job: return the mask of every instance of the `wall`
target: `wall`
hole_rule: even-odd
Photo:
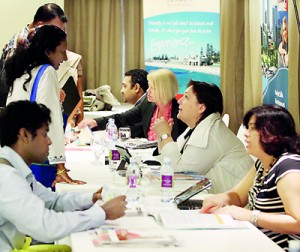
[[[64,6],[64,0],[25,0],[27,1],[21,0],[0,0],[0,11],[1,9],[0,22],[1,25],[0,30],[0,56],[2,53],[2,49],[12,36],[21,29],[27,24],[32,22],[34,15],[36,11],[41,5],[51,2],[58,4],[62,9]]]

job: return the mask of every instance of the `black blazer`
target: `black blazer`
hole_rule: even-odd
[[[138,137],[143,138],[147,138],[147,135],[153,114],[156,107],[155,103],[149,102],[146,96],[143,102],[125,112],[120,114],[116,114],[106,117],[97,118],[95,119],[98,125],[98,127],[94,130],[104,130],[109,118],[115,118],[115,124],[119,127],[131,127],[131,137],[133,138]],[[179,135],[184,132],[187,126],[181,120],[177,119],[178,109],[178,104],[175,98],[172,101],[172,110],[171,117],[174,119],[174,123],[172,131],[172,137],[175,141]]]

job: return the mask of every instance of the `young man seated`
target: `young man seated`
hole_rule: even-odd
[[[25,241],[25,234],[41,242],[48,243],[62,238],[72,233],[98,227],[107,219],[117,219],[125,214],[126,206],[126,196],[120,196],[104,203],[101,200],[102,187],[96,193],[87,193],[71,192],[58,194],[45,187],[35,179],[29,167],[30,163],[42,163],[47,157],[51,140],[48,136],[49,126],[51,122],[50,111],[46,106],[28,101],[17,101],[9,104],[4,110],[0,112],[0,142],[2,149],[0,149],[0,237],[1,251],[8,252],[14,249],[22,249]]]

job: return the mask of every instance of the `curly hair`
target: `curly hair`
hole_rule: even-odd
[[[293,118],[289,111],[282,107],[275,105],[265,105],[259,106],[253,108],[246,113],[243,119],[243,123],[248,130],[248,124],[252,116],[256,117],[255,127],[260,135],[260,140],[262,147],[267,154],[273,156],[277,158],[282,154],[286,152],[290,152],[300,154],[300,140],[295,128],[295,123]]]
[[[50,52],[54,52],[61,43],[67,39],[67,36],[65,32],[56,26],[52,25],[44,25],[38,29],[28,47],[18,47],[16,51],[13,56],[8,59],[5,65],[6,79],[6,85],[11,93],[13,89],[13,84],[16,79],[20,77],[26,72],[29,76],[23,85],[23,88],[26,92],[26,84],[32,79],[31,70],[34,68],[44,64],[51,64],[46,54],[46,53]]]

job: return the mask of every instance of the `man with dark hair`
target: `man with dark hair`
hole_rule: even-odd
[[[0,107],[4,107],[6,104],[6,100],[8,92],[7,88],[5,84],[5,75],[4,66],[7,59],[13,54],[17,47],[22,46],[27,46],[30,39],[35,33],[35,28],[47,24],[54,25],[59,27],[65,31],[65,25],[68,20],[63,11],[57,4],[52,3],[48,3],[38,8],[34,17],[33,22],[27,25],[10,39],[10,40],[2,50],[2,55],[0,61]]]
[[[41,163],[45,160],[48,154],[51,140],[48,136],[49,127],[49,123],[51,123],[50,110],[44,105],[23,100],[10,103],[5,109],[0,112],[0,142],[2,149],[0,149],[0,237],[1,251],[8,252],[14,249],[23,249],[25,238],[25,234],[41,242],[48,243],[62,238],[72,233],[98,227],[107,219],[111,220],[119,218],[125,214],[126,206],[126,196],[119,196],[111,200],[104,203],[100,202],[102,189],[94,193],[82,193],[76,192],[62,193],[58,194],[46,188],[36,180],[31,171],[29,165],[34,162]]]
[[[123,97],[124,101],[134,105],[135,106],[126,112],[131,111],[136,109],[144,111],[152,110],[155,106],[154,103],[149,102],[147,98],[148,81],[147,78],[148,72],[142,69],[133,69],[126,72],[123,81],[122,86],[121,93]],[[131,131],[131,137],[135,138],[136,137],[144,137],[143,122],[139,121],[135,122],[133,125],[129,125],[125,120],[119,119],[119,114],[115,114],[110,116],[100,118],[101,122],[99,125],[106,125],[109,119],[110,118],[114,118],[117,125],[121,125],[123,127],[130,127]],[[92,128],[98,126],[97,121],[91,118],[84,118],[78,125],[79,129],[83,128],[88,125]]]
[[[127,71],[123,80],[122,86],[121,93],[123,97],[124,101],[135,105],[135,106],[141,103],[142,103],[146,96],[146,92],[148,88],[147,71],[146,71],[142,69],[133,69],[128,71]]]

